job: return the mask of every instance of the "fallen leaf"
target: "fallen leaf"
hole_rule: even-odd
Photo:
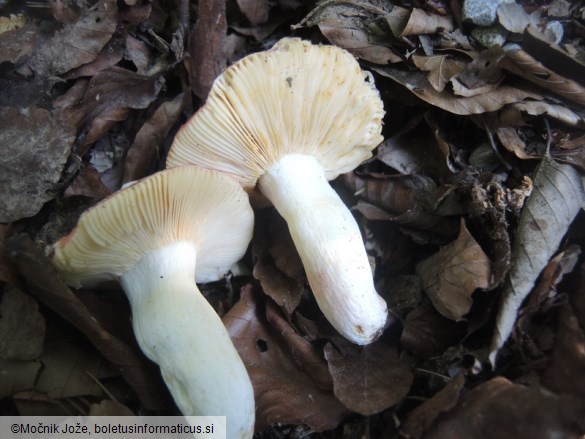
[[[265,210],[257,215],[252,250],[253,254],[256,259],[253,270],[253,275],[260,283],[264,292],[268,295],[290,316],[299,304],[301,300],[306,280],[302,263],[291,237],[284,219],[273,210]]]
[[[533,26],[529,26],[524,32],[523,36],[522,47],[527,53],[541,62],[547,67],[553,70],[559,75],[577,82],[583,85],[584,81],[582,72],[585,67],[585,62],[582,53],[573,54],[558,45],[548,41],[543,33]]]
[[[45,334],[45,319],[39,311],[38,303],[33,298],[11,286],[4,286],[0,307],[0,358],[11,360],[34,360],[42,353]]]
[[[491,283],[491,262],[479,245],[468,231],[463,220],[461,220],[460,232],[456,240],[443,248],[436,254],[418,264],[416,270],[423,280],[423,288],[431,300],[436,309],[445,317],[457,321],[470,311],[473,302],[472,295],[477,288],[487,289]]]
[[[251,286],[243,288],[240,301],[222,318],[233,342],[249,373],[254,389],[256,405],[256,429],[261,430],[272,424],[306,424],[316,432],[335,428],[342,420],[348,412],[330,391],[323,390],[316,386],[311,377],[298,366],[289,346],[280,331],[275,331],[274,327],[268,322]],[[266,305],[267,309],[275,306],[268,301]],[[266,313],[279,313],[274,308]]]
[[[27,59],[33,51],[37,42],[41,36],[40,29],[34,24],[30,23],[20,29],[0,34],[0,63],[9,62],[15,65],[19,65]]]
[[[406,24],[398,36],[402,37],[425,34],[433,34],[444,31],[448,32],[454,29],[451,16],[447,15],[443,16],[436,14],[432,14],[418,8],[413,8],[410,12],[409,18]]]
[[[136,135],[133,143],[127,153],[124,168],[124,182],[134,181],[143,178],[150,174],[155,160],[159,155],[166,137],[172,127],[178,120],[184,104],[184,94],[182,93],[171,100],[163,103],[158,107],[152,116],[145,122]]]
[[[0,359],[0,373],[2,377],[0,381],[0,398],[4,399],[13,395],[20,391],[33,388],[37,379],[39,373],[42,367],[41,362],[37,361],[9,360]]]
[[[324,351],[333,380],[334,392],[336,396],[347,408],[366,416],[378,413],[400,402],[409,392],[413,377],[406,362],[400,359],[397,349],[379,340],[367,346],[359,346],[343,343],[339,350],[330,343],[326,345]]]
[[[297,25],[293,26],[293,30],[303,27],[318,26],[323,35],[333,44],[348,50],[356,57],[378,64],[384,64],[401,62],[402,58],[389,48],[390,42],[388,38],[375,22],[387,12],[383,9],[366,2],[329,0],[319,4]]]
[[[101,0],[91,7],[83,8],[79,19],[73,23],[65,24],[62,30],[58,31],[44,43],[39,45],[31,56],[28,64],[37,74],[50,76],[63,74],[75,68],[93,61],[110,39],[116,29],[117,17],[117,5],[115,0]]]
[[[238,6],[242,12],[246,17],[250,23],[254,26],[264,23],[268,21],[270,11],[273,3],[267,0],[237,0]]]
[[[0,222],[5,223],[35,215],[47,201],[53,199],[58,189],[57,185],[74,140],[73,127],[63,123],[47,110],[35,107],[23,109],[6,107],[0,109],[0,143],[3,147],[3,153],[0,159]]]
[[[445,351],[450,346],[455,344],[464,334],[464,327],[442,316],[429,306],[419,305],[407,314],[403,322],[403,329],[400,340],[402,346],[406,349],[419,357],[424,359],[439,355]]]
[[[518,126],[523,124],[524,117],[514,113],[523,113],[534,116],[544,115],[570,126],[585,125],[585,119],[570,109],[563,105],[555,104],[545,101],[527,101],[525,102],[513,103],[506,107],[501,113],[500,118],[505,124]]]
[[[436,215],[433,207],[436,185],[430,178],[419,175],[405,175],[391,176],[384,178],[361,178],[352,173],[348,173],[342,177],[344,184],[358,197],[389,213],[384,216],[362,202],[358,202],[356,208],[365,215],[368,219],[391,220],[403,225],[416,229],[426,230],[442,236],[457,234],[458,225],[456,220]]]
[[[465,62],[457,59],[450,55],[437,55],[429,56],[413,55],[411,59],[416,66],[422,71],[429,72],[428,77],[429,82],[437,92],[442,92],[450,79],[462,72],[465,66]]]
[[[82,77],[91,77],[102,71],[114,66],[120,62],[124,55],[125,51],[126,31],[116,31],[97,56],[93,61],[71,70],[64,75],[64,79],[68,79]]]
[[[554,395],[537,387],[533,388],[514,384],[502,377],[496,377],[478,386],[462,397],[457,406],[437,419],[432,428],[424,435],[425,439],[469,438],[473,437],[487,439],[525,437],[533,439],[548,439],[552,436],[579,439],[585,430],[585,401],[566,395]]]
[[[101,379],[108,378],[119,374],[95,349],[82,341],[66,337],[64,333],[45,344],[43,352],[39,360],[43,366],[35,386],[37,390],[46,393],[50,398],[57,399],[85,395],[99,396],[103,394],[103,389],[91,376]]]
[[[572,166],[559,164],[546,156],[536,170],[533,180],[534,188],[522,211],[512,251],[512,265],[503,291],[497,318],[497,323],[490,350],[490,362],[495,365],[497,354],[509,337],[516,321],[518,311],[523,301],[530,292],[542,270],[557,249],[568,228],[584,204],[585,194],[580,175]]]
[[[452,113],[460,115],[478,114],[496,111],[508,104],[523,101],[529,98],[537,100],[542,99],[541,96],[533,92],[508,85],[503,85],[492,91],[480,95],[469,97],[455,97],[445,90],[441,92],[437,92],[430,83],[424,73],[420,72],[406,72],[395,69],[375,67],[373,70],[380,74],[393,80],[405,87],[415,95],[424,101],[430,104]]]
[[[585,380],[582,372],[585,368],[585,336],[582,328],[570,305],[564,304],[559,311],[558,320],[558,329],[553,352],[551,362],[543,378],[543,384],[555,392],[565,394],[573,395],[582,398],[585,396]]]
[[[450,381],[440,390],[422,404],[409,412],[401,428],[401,435],[409,439],[418,439],[423,437],[424,432],[428,430],[441,414],[454,408],[458,402],[465,383],[465,378],[463,374],[458,374],[454,379]]]
[[[585,87],[571,79],[565,78],[545,66],[536,59],[516,45],[507,45],[505,48],[505,56],[498,63],[500,67],[517,75],[537,85],[570,101],[581,105],[585,105]]]
[[[102,181],[100,175],[92,165],[82,165],[78,175],[67,188],[63,194],[63,198],[74,196],[82,196],[94,198],[98,200],[102,199],[111,194],[110,190]]]

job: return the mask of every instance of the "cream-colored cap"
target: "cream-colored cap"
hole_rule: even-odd
[[[317,45],[295,38],[284,38],[269,50],[247,56],[229,67],[214,83],[206,103],[178,132],[167,158],[167,169],[186,164],[195,164],[230,174],[247,189],[253,188],[261,175],[280,158],[289,154],[305,154],[314,156],[323,168],[329,180],[350,171],[371,156],[371,151],[382,141],[381,130],[384,113],[383,105],[370,74],[362,71],[356,59],[346,50],[333,46]]]
[[[163,171],[143,179],[109,197],[83,214],[74,230],[49,248],[53,264],[64,276],[69,285],[78,286],[82,283],[117,278],[131,268],[147,253],[181,241],[192,242],[197,255],[196,280],[201,281],[217,280],[232,264],[242,257],[252,237],[253,225],[253,214],[247,195],[234,180],[219,173],[192,166],[183,166],[175,169]]]

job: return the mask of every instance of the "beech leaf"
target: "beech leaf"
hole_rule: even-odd
[[[459,235],[455,241],[445,246],[436,254],[418,264],[416,269],[423,282],[423,288],[431,300],[436,309],[444,316],[455,321],[459,320],[468,313],[473,302],[471,296],[477,288],[489,288],[491,281],[491,264],[489,259],[475,240],[468,231],[462,219]]]
[[[424,73],[420,72],[403,71],[396,69],[375,67],[373,70],[380,74],[393,80],[402,85],[419,98],[428,103],[455,114],[462,115],[478,114],[496,111],[508,104],[525,101],[528,98],[539,100],[543,97],[531,91],[521,89],[508,85],[501,85],[496,89],[486,93],[469,97],[458,97],[451,94],[446,90],[439,92],[432,86]]]
[[[266,306],[266,313],[257,301],[256,296],[250,285],[242,290],[241,298],[223,318],[224,322],[236,349],[243,361],[250,376],[254,390],[256,405],[256,429],[261,430],[274,423],[291,424],[306,424],[316,431],[321,431],[335,428],[347,414],[347,410],[330,391],[319,388],[309,373],[303,370],[304,367],[315,367],[316,356],[312,353],[299,357],[300,353],[293,354],[292,347],[310,351],[314,349],[309,343],[300,344],[291,333],[292,329],[282,316],[274,304],[268,300]],[[291,336],[294,341],[291,347]],[[287,325],[289,330],[283,331]],[[278,328],[273,328],[275,322]]]
[[[534,286],[539,275],[558,248],[561,240],[583,205],[585,196],[583,185],[579,172],[569,165],[559,164],[546,156],[536,169],[533,183],[534,188],[523,209],[520,217],[517,234],[512,249],[512,262],[509,274],[505,284],[498,313],[496,328],[492,341],[489,358],[491,363],[495,365],[497,354],[509,337],[516,321],[518,310],[523,302]]]
[[[343,343],[341,352],[330,343],[325,346],[325,354],[333,380],[335,395],[345,406],[354,411],[367,416],[380,412],[400,402],[409,392],[413,377],[406,362],[401,360],[395,347],[388,345],[381,341],[362,347]]]

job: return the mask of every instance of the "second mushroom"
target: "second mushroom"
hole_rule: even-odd
[[[246,194],[235,181],[218,173],[192,166],[186,166],[152,175],[111,196],[82,215],[76,228],[50,248],[52,261],[69,285],[77,286],[106,279],[119,279],[131,305],[134,333],[143,353],[160,366],[162,376],[180,410],[187,416],[226,416],[227,438],[251,438],[253,434],[255,411],[253,390],[249,376],[220,318],[198,289],[195,283],[218,280],[242,257],[252,236],[253,214]]]
[[[355,59],[348,51],[332,46],[319,46],[295,38],[281,40],[270,50],[247,56],[227,69],[214,83],[206,103],[178,133],[169,153],[167,168],[191,163],[230,174],[249,190],[256,187],[270,200],[285,219],[304,266],[310,286],[323,313],[336,330],[354,343],[365,345],[375,340],[383,331],[387,317],[386,303],[376,292],[370,267],[359,228],[353,216],[327,181],[352,170],[371,155],[371,151],[382,141],[381,131],[384,112],[382,102],[369,74],[363,72]]]

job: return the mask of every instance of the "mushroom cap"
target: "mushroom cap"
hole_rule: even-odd
[[[329,180],[353,169],[370,156],[372,151],[382,140],[381,132],[384,113],[383,105],[370,73],[362,71],[356,59],[346,50],[333,46],[317,45],[295,38],[284,38],[269,50],[250,55],[233,64],[216,79],[205,104],[180,130],[175,138],[167,159],[167,168],[191,163],[230,174],[246,189],[253,188],[266,169],[288,154],[308,154],[317,158]]]
[[[62,272],[68,285],[78,286],[82,283],[118,278],[138,262],[142,257],[150,252],[181,241],[192,243],[197,255],[195,278],[202,282],[219,279],[244,254],[252,236],[253,226],[253,213],[246,193],[233,179],[215,172],[194,166],[184,166],[151,175],[116,193],[82,214],[77,225],[70,234],[61,239],[49,249],[53,264]]]

